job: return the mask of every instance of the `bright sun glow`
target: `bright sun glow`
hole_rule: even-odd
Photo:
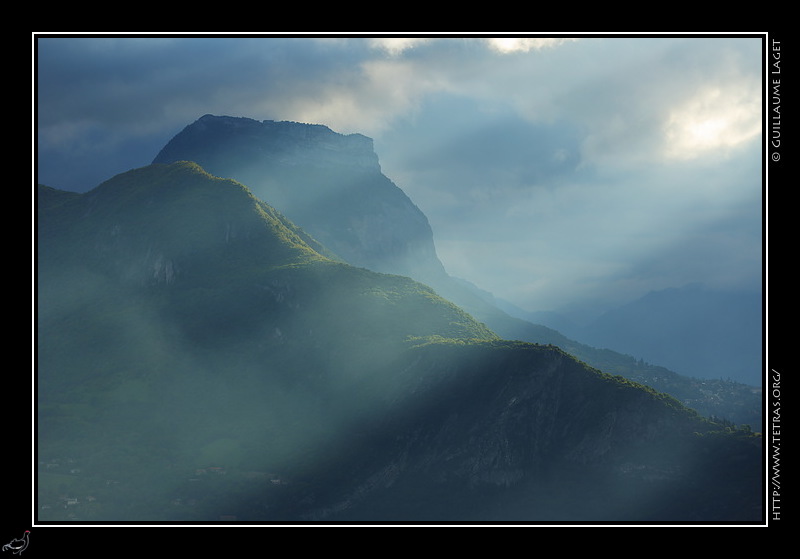
[[[573,41],[578,39],[564,38],[531,38],[509,37],[488,38],[489,45],[497,51],[505,53],[521,51],[525,52],[544,48],[557,46],[566,41]]]
[[[722,118],[711,118],[687,125],[685,129],[686,138],[687,142],[700,147],[706,146],[710,147],[719,142],[722,134],[726,129],[730,127],[730,123]]]
[[[761,115],[758,97],[726,95],[718,89],[708,89],[703,91],[688,102],[670,113],[665,126],[666,154],[669,158],[690,159],[706,155],[711,151],[724,152],[756,137],[761,132]]]

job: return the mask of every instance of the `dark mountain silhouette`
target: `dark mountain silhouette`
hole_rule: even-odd
[[[378,271],[409,276],[432,287],[441,296],[455,303],[503,338],[557,345],[592,366],[613,374],[618,374],[673,395],[708,416],[723,417],[735,423],[761,428],[761,393],[757,388],[731,381],[726,377],[709,381],[676,374],[658,360],[628,355],[627,345],[614,345],[619,340],[593,336],[596,344],[579,341],[543,324],[511,315],[489,294],[464,281],[450,277],[436,255],[432,231],[425,216],[400,189],[382,173],[371,139],[359,134],[341,135],[324,126],[291,122],[259,121],[247,118],[205,115],[177,134],[154,159],[154,163],[168,163],[181,160],[195,161],[213,175],[232,178],[248,186],[258,198],[266,200],[346,262]]]
[[[37,225],[37,518],[42,522],[232,520],[247,521],[607,521],[758,522],[761,518],[761,436],[703,419],[670,396],[588,367],[556,347],[504,340],[426,286],[406,277],[374,272],[338,261],[310,236],[240,183],[208,174],[194,162],[144,167],[115,177],[86,194],[74,195],[39,186]]]

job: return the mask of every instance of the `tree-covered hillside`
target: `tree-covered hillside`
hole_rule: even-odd
[[[555,347],[501,340],[491,330],[423,284],[402,276],[382,274],[345,264],[240,183],[211,176],[194,163],[182,162],[133,170],[113,178],[83,195],[38,188],[36,358],[37,514],[40,521],[201,521],[440,520],[524,520],[561,519],[758,521],[759,437],[702,419],[674,399],[632,382],[591,369]],[[574,507],[569,515],[546,506],[558,495]],[[649,496],[638,506],[625,504],[633,489]],[[584,497],[585,484],[601,484]]]

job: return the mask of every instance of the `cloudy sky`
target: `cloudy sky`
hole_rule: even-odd
[[[120,172],[150,163],[164,143],[204,113],[324,124],[341,133],[359,132],[373,138],[384,173],[405,191],[430,219],[440,257],[448,271],[530,311],[612,307],[653,290],[699,282],[727,289],[761,288],[762,230],[762,37],[661,37],[489,38],[448,35],[433,38],[305,37],[34,37],[36,170],[40,184],[82,192]]]

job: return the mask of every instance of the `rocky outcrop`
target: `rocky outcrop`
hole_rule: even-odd
[[[213,175],[234,179],[248,186],[256,196],[273,206],[348,263],[381,272],[406,275],[423,282],[432,282],[445,276],[444,269],[436,254],[431,228],[426,217],[398,187],[382,173],[371,139],[360,134],[343,135],[321,125],[221,116],[205,115],[176,135],[154,159],[154,163],[169,163],[181,160],[194,161]]]

